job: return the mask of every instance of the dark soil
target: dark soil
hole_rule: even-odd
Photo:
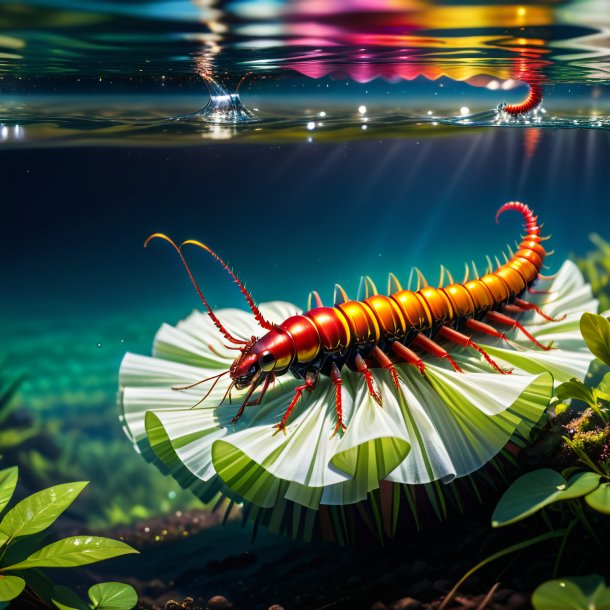
[[[235,518],[223,526],[216,515],[205,512],[187,513],[139,524],[132,530],[115,531],[111,534],[141,549],[141,554],[95,566],[96,579],[116,579],[131,583],[140,593],[140,608],[150,610],[207,609],[284,610],[397,610],[438,608],[442,600],[458,579],[479,561],[496,551],[527,537],[525,532],[491,530],[483,510],[467,516],[457,516],[412,536],[399,538],[382,546],[372,542],[352,548],[320,543],[304,543],[261,531],[253,542],[250,529]],[[470,578],[448,608],[530,609],[530,591],[546,577],[528,563],[527,570],[514,563],[509,573],[501,574],[511,557]]]

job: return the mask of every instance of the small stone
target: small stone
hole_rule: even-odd
[[[411,597],[405,597],[395,602],[390,606],[390,610],[423,610],[423,605],[419,601]]]
[[[460,610],[475,610],[480,606],[478,599],[471,599],[465,596],[457,596],[454,598],[454,602],[459,605]],[[481,600],[484,598],[480,598]]]
[[[449,592],[451,588],[451,584],[448,580],[444,579],[439,579],[434,581],[432,585],[432,589],[436,592],[441,593],[445,593]]]
[[[432,581],[429,579],[424,579],[414,584],[407,590],[407,594],[412,597],[417,598],[422,597],[431,593],[432,589]]]
[[[520,593],[513,593],[508,599],[506,603],[506,608],[512,610],[523,610],[531,608],[531,605],[528,597]]]
[[[346,586],[353,587],[360,584],[362,582],[362,578],[359,576],[355,574],[349,576],[345,582]]]
[[[507,588],[503,588],[496,591],[493,596],[493,601],[502,603],[508,600],[515,592],[511,589]]]
[[[207,610],[230,610],[236,607],[225,597],[220,595],[216,595],[209,599],[207,603]]]
[[[408,571],[409,575],[417,578],[423,576],[429,569],[429,564],[422,560],[415,560],[411,565]]]
[[[372,605],[370,610],[388,610],[388,608],[383,602],[379,601],[377,601]]]

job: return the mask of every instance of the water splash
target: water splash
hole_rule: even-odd
[[[239,83],[233,88],[228,85],[224,85],[208,75],[202,75],[208,88],[210,98],[206,106],[201,110],[188,116],[189,119],[197,118],[205,122],[217,125],[231,125],[256,122],[258,119],[254,113],[244,106],[240,98],[238,90]]]

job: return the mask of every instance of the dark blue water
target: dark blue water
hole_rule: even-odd
[[[143,240],[157,230],[179,239],[196,238],[209,244],[233,265],[258,301],[284,299],[306,307],[308,291],[316,289],[330,303],[335,281],[356,298],[360,275],[369,274],[383,291],[390,270],[406,283],[411,265],[417,265],[435,284],[441,263],[460,279],[466,262],[473,259],[484,269],[486,254],[497,255],[520,234],[520,218],[505,215],[500,226],[494,223],[495,210],[506,200],[524,200],[539,214],[556,254],[548,260],[551,272],[570,254],[584,255],[589,248],[588,234],[594,231],[610,238],[610,185],[606,177],[610,137],[605,131],[547,130],[478,130],[448,137],[368,140],[364,142],[214,145],[194,148],[164,149],[98,148],[12,151],[1,154],[0,181],[3,186],[3,217],[0,259],[2,267],[2,342],[10,370],[29,372],[22,401],[49,413],[72,409],[113,409],[118,364],[125,350],[148,353],[154,332],[163,321],[174,322],[200,304],[176,256],[168,245],[158,241],[143,249]],[[188,257],[209,299],[216,307],[245,306],[237,289],[214,263],[196,248]]]

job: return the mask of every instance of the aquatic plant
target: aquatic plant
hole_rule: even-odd
[[[492,516],[492,527],[498,528],[517,524],[535,515],[540,515],[545,530],[551,530],[538,535],[531,535],[521,542],[501,550],[486,558],[463,576],[443,602],[440,608],[446,608],[460,586],[474,573],[491,562],[551,538],[562,538],[551,559],[553,576],[557,576],[569,548],[571,559],[578,556],[581,567],[607,559],[608,516],[610,512],[610,394],[610,373],[595,387],[590,387],[575,377],[565,382],[555,390],[554,405],[555,416],[574,415],[564,423],[563,450],[568,465],[561,473],[549,468],[539,468],[521,475],[506,490],[498,502]],[[547,610],[607,608],[606,587],[598,576],[587,579],[555,580],[543,583],[535,592],[532,602],[536,610]],[[610,366],[610,321],[603,316],[585,312],[580,319],[580,331],[589,350],[606,366]],[[579,524],[583,537],[588,536],[599,553],[592,556],[591,549],[569,543],[569,539]],[[564,605],[553,605],[557,599],[562,599]],[[569,407],[564,401],[573,401]],[[586,509],[590,509],[594,512],[588,515]],[[589,605],[582,605],[587,598]]]
[[[97,529],[130,524],[137,520],[152,518],[179,510],[201,507],[201,503],[191,494],[181,489],[173,479],[158,476],[158,472],[133,454],[130,446],[126,445],[120,428],[108,418],[108,422],[98,415],[98,426],[105,427],[107,436],[88,436],[86,444],[82,442],[82,432],[62,432],[62,452],[57,461],[55,470],[65,481],[81,477],[91,481],[92,485],[86,496],[72,510],[72,514],[86,522],[89,527]],[[71,422],[63,422],[65,427],[72,428]]]
[[[73,536],[44,545],[42,534],[72,503],[86,486],[88,482],[76,482],[57,485],[30,495],[6,510],[17,485],[18,467],[13,467],[0,471],[0,562],[0,605],[19,597],[28,585],[29,593],[48,605],[65,610],[87,608],[128,610],[135,605],[133,590],[129,586],[118,583],[106,583],[90,589],[91,605],[75,604],[76,595],[64,587],[55,587],[38,571],[42,568],[63,568],[81,566],[132,553],[138,552],[123,542],[107,538],[87,535]]]
[[[568,579],[560,579],[548,581],[539,586],[532,595],[532,604],[535,610],[610,610],[610,588],[606,586],[606,582],[599,574],[586,577],[572,577]]]

